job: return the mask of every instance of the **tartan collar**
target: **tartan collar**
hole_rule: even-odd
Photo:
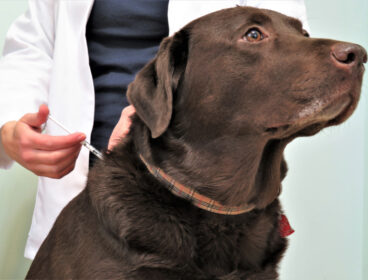
[[[255,208],[255,205],[251,204],[246,204],[239,206],[234,207],[222,205],[222,204],[214,200],[199,193],[193,188],[185,186],[175,180],[165,173],[159,168],[155,167],[151,165],[144,159],[142,155],[139,155],[141,159],[151,174],[165,183],[165,187],[173,194],[190,202],[195,206],[210,212],[226,215],[237,215],[249,212]]]

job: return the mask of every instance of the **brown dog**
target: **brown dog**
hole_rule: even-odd
[[[287,240],[280,235],[279,222],[282,213],[278,197],[287,168],[283,156],[284,147],[296,137],[315,134],[324,127],[340,124],[351,115],[358,102],[366,53],[361,46],[330,40],[309,38],[299,21],[272,11],[239,7],[220,11],[198,19],[163,41],[156,58],[143,68],[129,88],[128,95],[137,112],[129,136],[90,171],[87,188],[63,210],[32,264],[27,278],[53,278],[182,280],[209,279],[277,279],[277,265],[286,247]],[[185,187],[192,193],[185,193]]]

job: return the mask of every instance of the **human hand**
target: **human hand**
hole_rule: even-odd
[[[131,117],[135,112],[135,108],[131,105],[127,107],[122,111],[121,116],[110,137],[108,145],[108,150],[112,150],[121,140],[123,138],[128,134],[130,129],[131,123]]]
[[[76,160],[79,154],[81,147],[81,142],[87,137],[82,133],[75,133],[65,136],[53,136],[42,134],[42,130],[41,126],[47,121],[49,110],[46,105],[41,105],[37,113],[31,113],[24,115],[19,121],[11,121],[3,125],[1,129],[1,141],[8,156],[24,167],[37,175],[57,179],[61,178],[69,173],[74,169]]]

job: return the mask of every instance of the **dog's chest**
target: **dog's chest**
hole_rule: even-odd
[[[195,262],[202,271],[211,275],[215,275],[219,276],[228,274],[238,270],[251,270],[260,268],[266,260],[268,252],[272,250],[273,239],[280,240],[280,236],[273,220],[266,215],[262,214],[249,218],[240,219],[235,222],[211,223],[201,223],[196,226],[195,234],[196,236],[196,258]]]
[[[196,256],[196,263],[200,269],[212,275],[223,275],[231,272],[237,269],[240,259],[240,251],[241,249],[239,245],[243,235],[243,226],[223,224],[200,224],[196,229],[196,241],[197,245]]]

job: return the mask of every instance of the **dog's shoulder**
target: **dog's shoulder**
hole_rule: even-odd
[[[176,255],[178,259],[190,258],[193,254],[195,244],[192,231],[193,223],[190,215],[182,209],[188,208],[189,203],[173,196],[159,181],[150,174],[135,153],[131,151],[129,145],[121,147],[107,157],[103,163],[94,167],[91,171],[87,186],[87,190],[92,206],[98,217],[100,222],[119,239],[126,243],[132,249],[143,252],[157,253],[171,258]]]

